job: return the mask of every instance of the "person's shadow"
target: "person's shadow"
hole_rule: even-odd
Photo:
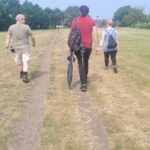
[[[45,74],[48,74],[48,72],[44,72],[36,70],[36,71],[30,73],[30,80],[34,80],[40,77]]]
[[[74,89],[79,83],[80,85],[80,80],[78,80],[72,84],[70,90]]]
[[[98,73],[94,73],[90,75],[89,78],[89,82],[97,82],[99,79],[101,83],[102,81],[103,83],[103,80],[99,74]]]
[[[101,83],[102,81],[103,83],[103,79],[96,73],[94,73],[90,75],[88,79],[90,85],[91,82],[97,82],[99,79]],[[73,89],[77,86],[80,85],[80,80],[78,80],[72,84],[70,89],[72,90]]]

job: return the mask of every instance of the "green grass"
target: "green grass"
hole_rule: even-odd
[[[150,96],[149,92],[150,86],[150,53],[149,48],[150,30],[141,30],[135,29],[121,28],[118,29],[119,35],[119,48],[117,58],[118,63],[119,67],[119,75],[114,75],[111,69],[107,71],[102,70],[102,66],[104,65],[103,54],[98,58],[94,56],[95,62],[91,61],[92,71],[90,72],[99,72],[100,79],[95,83],[91,83],[90,88],[90,94],[94,97],[95,105],[99,106],[101,110],[101,116],[106,127],[110,141],[111,145],[111,150],[146,150],[150,149],[149,139],[150,131],[149,123],[150,119],[149,117],[150,113],[149,106],[150,108]],[[100,68],[94,67],[99,58]]]
[[[106,129],[110,146],[110,150],[150,150],[150,129],[149,125],[150,119],[150,96],[149,92],[150,86],[150,52],[149,48],[150,32],[149,30],[123,28],[119,28],[119,48],[117,56],[119,74],[114,74],[111,69],[106,71],[103,69],[104,63],[103,52],[96,56],[94,50],[90,59],[89,79],[90,83],[88,89],[88,93],[92,98],[92,106],[97,108],[98,116],[103,122]],[[47,99],[44,100],[45,108],[42,131],[40,141],[37,147],[38,150],[85,150],[96,149],[96,147],[100,147],[91,133],[91,129],[87,126],[89,119],[79,111],[79,95],[75,95],[73,91],[69,91],[66,82],[66,69],[67,63],[66,59],[68,52],[67,41],[69,30],[65,29],[64,30],[34,31],[37,42],[37,47],[32,52],[33,54],[30,72],[35,75],[40,64],[42,56],[46,47],[49,45],[52,34],[56,39],[52,47],[53,51],[51,59],[49,79],[49,85]],[[0,72],[1,76],[0,81],[0,90],[1,94],[0,99],[0,128],[0,143],[2,146],[1,150],[5,150],[9,141],[14,136],[14,128],[17,122],[19,121],[21,114],[26,107],[28,93],[31,91],[35,83],[34,79],[29,85],[24,85],[18,78],[18,73],[15,65],[11,57],[6,55],[3,51],[4,41],[0,40],[0,47],[1,51],[0,60]],[[5,39],[6,32],[0,32],[0,39]],[[78,75],[77,62],[74,66],[74,74]],[[99,34],[102,33],[100,29]]]
[[[5,150],[7,147],[9,141],[14,135],[14,131],[16,123],[18,122],[23,111],[26,107],[27,101],[28,103],[27,97],[29,93],[32,89],[35,83],[35,80],[30,80],[32,81],[28,84],[24,84],[19,78],[19,74],[17,66],[15,64],[13,57],[10,55],[5,53],[4,46],[5,48],[5,42],[6,32],[0,32],[0,40],[1,38],[0,45],[0,51],[1,49],[0,58],[0,72],[1,76],[0,81],[0,150]],[[35,73],[39,67],[41,61],[41,57],[43,54],[46,48],[49,43],[51,32],[46,31],[42,30],[44,31],[34,31],[35,36],[36,40],[37,46],[36,48],[32,48],[32,60],[30,66],[29,75],[30,79],[32,74],[32,78],[34,78],[35,74]]]
[[[77,107],[76,97],[73,96],[71,91],[69,91],[66,82],[66,57],[68,53],[67,48],[65,45],[64,40],[66,35],[66,31],[58,31],[61,33],[56,33],[55,36],[57,37],[55,42],[58,43],[53,47],[53,52],[51,64],[50,69],[50,77],[48,95],[47,99],[45,101],[46,105],[44,123],[43,121],[43,126],[41,138],[41,141],[39,145],[38,150],[44,150],[48,149],[55,150],[59,149],[72,150],[87,150],[90,144],[89,141],[88,136],[84,129],[82,125],[82,122],[79,117],[77,113],[76,107]],[[63,45],[64,47],[61,46]]]

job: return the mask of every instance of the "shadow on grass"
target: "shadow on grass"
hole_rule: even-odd
[[[72,84],[70,90],[74,89],[79,83],[80,85],[80,80],[78,80]]]
[[[88,78],[88,84],[92,82],[96,82],[100,79],[102,83],[102,80],[98,74],[96,73],[91,74]],[[77,87],[80,83],[80,80],[78,80],[72,84],[70,90],[74,90],[72,89],[76,88],[76,85]]]
[[[90,75],[89,78],[89,82],[97,82],[98,80],[102,80],[100,77],[98,73],[94,73]]]
[[[40,77],[45,74],[48,74],[48,72],[42,72],[37,70],[35,71],[30,73],[30,80],[34,80]]]

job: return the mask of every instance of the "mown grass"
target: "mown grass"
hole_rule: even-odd
[[[19,79],[19,76],[18,69],[14,62],[13,56],[10,55],[5,53],[4,46],[5,48],[5,42],[6,32],[0,32],[0,76],[1,74],[0,81],[0,150],[4,150],[8,148],[7,147],[9,141],[14,135],[15,131],[14,131],[16,123],[18,122],[22,113],[25,108],[26,110],[26,106],[28,99],[29,92],[31,91],[35,83],[36,73],[39,67],[41,61],[41,57],[43,54],[49,43],[50,38],[52,32],[46,31],[42,30],[44,31],[34,31],[34,34],[36,39],[37,47],[35,48],[31,48],[32,50],[32,57],[30,66],[29,77],[31,79],[31,83],[25,84]]]
[[[49,89],[48,96],[45,102],[45,106],[46,106],[42,132],[40,143],[38,149],[39,150],[59,150],[57,149],[64,150],[87,150],[91,145],[88,133],[84,127],[81,116],[79,116],[78,107],[76,99],[77,99],[68,88],[67,86],[66,79],[66,70],[67,62],[66,57],[68,54],[68,49],[64,42],[66,41],[66,37],[68,30],[60,30],[62,31],[57,31],[55,35],[57,37],[55,42],[55,46],[52,47],[53,51],[52,59],[50,67],[50,76]]]
[[[150,129],[149,125],[150,119],[150,96],[149,92],[150,86],[150,53],[149,48],[150,30],[127,29],[118,29],[119,35],[119,49],[117,57],[119,68],[119,74],[113,74],[111,67],[107,71],[103,69],[104,64],[103,55],[103,51],[97,56],[93,50],[90,60],[89,80],[90,82],[88,89],[88,91],[92,98],[92,105],[95,106],[103,123],[106,128],[110,146],[110,150],[150,150]],[[49,79],[49,87],[47,99],[45,101],[45,112],[41,137],[37,150],[93,150],[97,145],[94,137],[90,134],[90,130],[87,125],[89,120],[81,113],[80,113],[78,104],[79,100],[79,96],[74,94],[73,90],[69,91],[66,82],[66,68],[67,64],[66,57],[68,54],[67,39],[69,30],[59,30],[57,31],[36,31],[35,34],[37,37],[38,43],[38,47],[33,50],[33,58],[31,68],[31,74],[35,75],[40,63],[42,54],[44,53],[44,49],[48,46],[51,35],[56,39],[52,47],[53,51],[51,59]],[[10,56],[8,56],[2,52],[0,56],[1,75],[0,82],[0,90],[1,94],[0,99],[0,128],[0,140],[4,148],[14,133],[14,127],[27,103],[26,97],[34,85],[35,84],[34,80],[28,85],[24,85],[18,78],[17,70]],[[77,65],[75,65],[74,74],[78,74]],[[4,38],[6,33],[0,33],[0,37]],[[0,48],[2,49],[4,45],[2,41],[0,41]],[[100,29],[99,34],[102,33]]]
[[[99,106],[99,117],[102,119],[107,132],[108,137],[111,150],[148,150],[150,147],[149,140],[150,130],[149,125],[150,117],[149,119],[150,111],[149,109],[150,105],[149,101],[150,99],[149,91],[150,87],[150,64],[149,39],[150,31],[146,30],[128,29],[118,29],[119,35],[119,49],[117,57],[119,68],[119,74],[113,74],[111,67],[107,72],[103,68],[104,64],[103,55],[103,51],[98,55],[93,51],[90,61],[89,81],[90,81],[88,93],[94,98],[92,100],[97,109]],[[53,56],[53,62],[51,65],[49,89],[48,97],[46,101],[46,107],[44,123],[39,150],[53,150],[62,149],[66,150],[95,149],[96,141],[92,140],[93,137],[89,134],[89,130],[84,124],[88,123],[84,116],[80,115],[77,102],[79,100],[77,95],[75,95],[67,89],[66,82],[66,57],[68,53],[67,43],[68,30],[60,30],[56,41]],[[77,68],[75,68],[74,74],[78,74]]]
[[[150,55],[149,46],[150,32],[149,30],[127,29],[118,29],[119,35],[119,49],[117,57],[119,68],[119,74],[113,74],[111,69],[107,71],[103,70],[104,61],[103,58],[103,54],[98,56],[91,56],[95,61],[91,60],[91,72],[95,73],[99,72],[99,80],[94,83],[91,82],[89,91],[91,95],[93,95],[95,105],[99,106],[101,110],[101,114],[100,115],[103,120],[107,130],[110,141],[111,149],[114,150],[146,150],[150,149],[150,129],[149,125],[150,119],[150,102],[150,96],[149,92],[150,86]],[[96,66],[95,68],[95,62],[96,63],[99,62],[99,68]]]

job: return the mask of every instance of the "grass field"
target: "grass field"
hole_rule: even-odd
[[[84,94],[79,92],[77,95],[74,88],[69,92],[66,82],[66,69],[67,63],[66,58],[68,54],[67,39],[69,31],[66,29],[62,30],[34,31],[37,42],[37,47],[32,49],[32,59],[30,73],[31,82],[28,84],[23,84],[18,78],[18,72],[11,56],[5,54],[3,49],[4,45],[4,41],[0,40],[0,69],[1,76],[0,81],[0,150],[7,150],[8,143],[14,135],[15,126],[19,120],[24,109],[26,109],[27,99],[28,94],[36,83],[35,82],[36,73],[40,64],[42,56],[49,44],[51,39],[55,37],[55,45],[53,45],[52,62],[50,65],[49,88],[46,101],[44,99],[45,107],[43,125],[40,140],[36,150],[104,150],[101,145],[97,142],[97,137],[92,135],[91,129],[88,125],[89,119],[83,111],[88,111],[88,106],[86,110],[81,110],[80,101],[86,101],[85,96],[88,95],[91,97],[91,105],[92,109],[96,109],[99,117],[106,129],[110,150],[150,150],[150,65],[150,53],[149,48],[150,30],[142,30],[125,28],[121,29],[119,27],[119,49],[117,57],[119,74],[113,74],[111,66],[109,70],[104,70],[103,52],[100,52],[97,56],[93,50],[90,61],[89,79],[90,83],[88,88],[88,92]],[[79,89],[79,85],[75,84],[78,79],[78,73],[77,62],[74,65],[74,78],[73,82]],[[5,39],[6,33],[1,31],[0,35],[0,39]],[[101,32],[99,29],[99,36]]]
[[[29,84],[23,84],[21,80],[19,79],[19,75],[18,70],[14,62],[14,60],[13,56],[6,54],[4,49],[5,45],[6,32],[1,32],[0,35],[1,40],[0,43],[0,52],[1,50],[0,57],[0,72],[1,76],[0,81],[0,150],[5,150],[10,139],[14,134],[14,128],[20,117],[20,116],[25,108],[26,110],[27,98],[28,94],[32,89],[35,83],[34,78],[36,77],[36,73],[38,70],[41,61],[41,57],[47,48],[47,44],[48,45],[52,35],[52,31],[49,32],[45,31],[35,31],[35,35],[37,43],[37,47],[36,48],[32,48],[32,58],[30,70],[30,78],[33,78]]]

